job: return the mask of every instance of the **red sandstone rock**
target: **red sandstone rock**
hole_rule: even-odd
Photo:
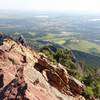
[[[15,75],[19,76],[17,78],[18,82],[19,80],[19,84],[20,84],[24,82],[26,83],[28,88],[27,89],[24,96],[24,99],[23,100],[27,100],[26,98],[28,98],[30,100],[85,100],[84,97],[80,96],[80,93],[83,91],[84,87],[84,85],[77,80],[70,76],[66,70],[63,66],[59,64],[57,65],[52,65],[45,56],[42,56],[37,53],[30,48],[29,47],[25,47],[21,45],[10,39],[6,39],[3,44],[3,45],[0,46],[0,68],[3,69],[4,73],[4,86],[6,86],[14,79],[16,79]],[[19,72],[18,71],[21,67],[23,70]],[[12,89],[13,90],[18,88],[18,85],[17,87]],[[10,97],[12,97],[11,93],[10,92]],[[23,85],[24,84],[20,85],[23,86]],[[18,96],[19,98],[21,97],[19,96]],[[78,94],[79,96],[77,96]],[[2,100],[4,100],[3,98]],[[16,93],[15,94],[16,96]]]

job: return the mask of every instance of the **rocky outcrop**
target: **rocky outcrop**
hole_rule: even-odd
[[[2,69],[0,69],[0,87],[1,89],[4,85],[4,74]]]
[[[19,100],[60,100],[85,100],[84,97],[83,97],[80,95],[84,89],[84,85],[80,82],[68,74],[67,70],[61,64],[55,65],[48,61],[47,57],[42,54],[38,53],[30,48],[31,47],[26,47],[18,43],[11,39],[5,39],[3,43],[0,47],[0,69],[4,70],[3,71],[3,75],[2,72],[3,78],[0,78],[0,83],[2,79],[3,84],[4,83],[0,88],[1,88],[0,95],[2,99],[3,100],[9,100],[7,99],[12,97],[16,98],[12,100],[14,100],[18,99]],[[11,95],[14,94],[13,96]],[[0,84],[1,86],[1,82]],[[10,88],[11,87],[13,88]]]

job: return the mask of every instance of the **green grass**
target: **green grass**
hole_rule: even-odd
[[[37,34],[34,32],[30,32],[27,34],[34,36]]]
[[[74,50],[77,50],[89,53],[93,52],[100,53],[100,46],[94,43],[83,40],[79,40],[79,42],[71,42],[68,44],[66,43],[65,45],[69,47]]]
[[[39,40],[46,40],[57,43],[61,45],[62,45],[66,42],[66,38],[67,39],[73,35],[77,35],[75,33],[71,32],[62,32],[58,34],[48,33],[49,34],[44,34],[40,37],[37,37],[34,39]]]

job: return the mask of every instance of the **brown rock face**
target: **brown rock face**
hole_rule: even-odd
[[[32,50],[31,48],[22,46],[22,45],[17,43],[13,40],[9,39],[5,39],[3,43],[4,44],[0,46],[0,100],[85,100],[84,97],[80,96],[80,95],[84,88],[84,85],[74,78],[68,74],[68,73],[64,67],[65,66],[59,65],[61,64],[55,65],[51,64],[46,57]]]
[[[0,87],[1,89],[4,85],[4,74],[2,69],[0,69]]]

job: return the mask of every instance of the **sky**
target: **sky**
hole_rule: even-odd
[[[16,10],[30,10],[30,11],[34,10],[47,11],[78,11],[93,12],[98,12],[99,14],[100,10],[100,0],[0,0],[0,9]]]

